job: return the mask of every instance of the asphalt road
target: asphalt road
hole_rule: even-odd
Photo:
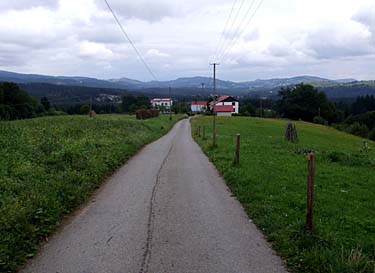
[[[195,272],[210,273],[252,272],[259,273],[286,272],[280,258],[274,254],[266,240],[248,218],[240,204],[231,195],[223,180],[196,143],[191,138],[189,120],[182,120],[169,133],[157,141],[147,146],[109,179],[91,202],[78,212],[73,219],[43,245],[38,255],[30,261],[20,272],[47,273],[169,273],[191,273]]]

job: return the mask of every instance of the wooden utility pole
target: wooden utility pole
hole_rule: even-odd
[[[169,87],[169,97],[170,101],[169,110],[169,120],[172,120],[172,104],[171,91],[171,87]]]
[[[307,167],[308,171],[307,182],[307,202],[306,221],[306,226],[307,230],[311,232],[313,229],[313,208],[314,188],[314,153],[310,152],[307,157],[307,163],[308,163]]]
[[[216,91],[216,66],[220,64],[218,63],[213,63],[210,65],[213,65],[213,93],[214,97],[213,112],[213,147],[216,147],[217,143],[216,142],[216,109],[215,111],[216,105],[217,96]]]
[[[205,84],[203,83],[201,83],[202,96],[204,97],[204,88]]]
[[[90,105],[89,110],[90,108],[89,112],[89,116],[90,118],[93,117],[92,108],[92,96],[90,96]]]

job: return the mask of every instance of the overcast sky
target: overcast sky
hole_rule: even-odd
[[[240,81],[262,78],[283,77],[302,75],[313,75],[336,79],[342,78],[375,79],[375,0],[266,0],[246,28],[238,26],[245,26],[261,0],[255,0],[248,17],[244,17],[253,0],[237,0],[232,18],[238,13],[237,21],[227,24],[227,30],[233,25],[231,33],[227,31],[224,40],[220,39],[234,0],[108,0],[131,38],[159,80],[165,80],[188,76],[211,76],[210,63],[220,41],[225,41],[217,52],[227,51],[218,68],[218,77],[222,79]],[[0,0],[0,69],[24,73],[91,76],[103,79],[125,77],[142,80],[151,80],[151,76],[137,58],[133,50],[120,31],[103,0]]]

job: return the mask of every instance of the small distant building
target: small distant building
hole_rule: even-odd
[[[170,98],[155,98],[150,101],[152,106],[152,107],[160,109],[161,108],[167,109],[171,109],[171,108],[173,104],[173,100]]]
[[[233,97],[231,96],[220,96],[216,101],[212,101],[210,104],[210,108],[216,112],[218,116],[230,116],[233,114],[238,114],[239,112],[239,101]]]
[[[207,103],[209,102],[205,101],[192,101],[191,104],[191,112],[196,113],[201,112],[205,112],[207,109]]]

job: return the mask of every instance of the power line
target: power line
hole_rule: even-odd
[[[220,37],[219,42],[216,48],[215,52],[213,56],[214,62],[217,55],[218,51],[221,46],[221,44],[225,35],[227,28],[228,25],[232,15],[234,8],[236,4],[237,0],[234,0],[234,1],[231,8],[229,15],[227,19],[223,30]]]
[[[239,7],[233,20],[232,21],[232,22],[228,31],[228,35],[229,34],[232,32],[233,26],[234,26],[236,21],[237,21],[237,17],[238,17],[241,11],[243,5],[245,1],[243,0],[242,0]],[[226,44],[225,41],[225,39],[223,44],[224,48]],[[215,62],[216,60],[216,55],[215,57]],[[219,53],[221,50],[220,48]]]
[[[237,27],[233,35],[230,39],[229,43],[227,45],[220,53],[223,54],[237,36],[239,32],[249,15],[256,1],[257,0],[252,0],[251,4],[250,5],[243,16],[241,21]]]
[[[118,25],[128,41],[131,45],[139,58],[152,77],[155,81],[158,81],[155,75],[152,71],[151,69],[145,61],[144,59],[139,52],[135,45],[132,41],[127,33],[123,27],[121,23],[113,10],[109,4],[107,0],[104,0],[108,8],[109,9]]]
[[[240,33],[236,38],[234,41],[234,43],[229,47],[228,47],[219,60],[222,61],[230,51],[236,44],[238,40],[242,35],[246,29],[247,29],[250,24],[252,20],[253,19],[260,8],[265,0],[261,0],[259,4],[252,15],[249,19],[247,23]]]

